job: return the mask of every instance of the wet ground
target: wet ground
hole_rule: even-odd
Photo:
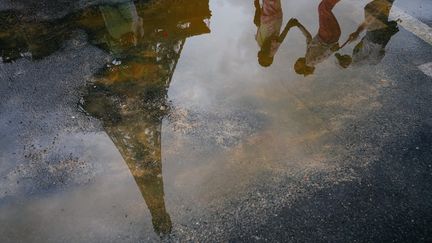
[[[89,1],[13,1],[0,0],[0,242],[370,242],[431,242],[432,238],[432,73],[431,2],[426,0],[361,0],[247,1],[209,0]]]

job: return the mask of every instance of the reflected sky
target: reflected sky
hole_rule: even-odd
[[[77,102],[60,107],[58,113],[87,121],[71,125],[59,125],[55,138],[30,131],[31,143],[37,144],[30,156],[21,156],[22,143],[5,150],[11,160],[1,164],[4,196],[0,197],[0,225],[3,233],[12,239],[41,241],[112,241],[117,238],[126,241],[165,239],[169,237],[189,239],[185,236],[201,230],[203,221],[222,230],[232,227],[233,217],[224,218],[219,214],[236,212],[231,204],[251,197],[259,187],[278,188],[278,182],[285,178],[302,183],[310,174],[337,171],[341,166],[340,160],[346,153],[345,145],[340,143],[341,131],[347,123],[380,109],[380,89],[392,85],[378,65],[384,57],[386,46],[397,33],[397,23],[387,18],[393,2],[384,0],[362,1],[364,9],[353,9],[350,1],[321,1],[310,0],[293,3],[278,1],[186,1],[124,1],[87,7],[58,19],[39,21],[23,19],[21,13],[12,10],[1,12],[0,47],[3,66],[8,68],[23,65],[22,72],[43,72],[51,66],[43,62],[55,56],[66,57],[79,68],[94,65],[90,75],[75,74],[81,82],[63,96],[74,96]],[[99,50],[94,58],[99,60],[97,64],[91,64],[92,60],[81,61],[75,53],[84,45]],[[84,37],[86,44],[78,45],[71,56],[67,45],[75,45],[77,35]],[[333,183],[352,179],[349,173],[327,179]],[[294,197],[294,193],[280,198],[281,204]],[[256,207],[264,213],[266,206],[257,201]],[[51,72],[67,73],[58,65]],[[94,124],[87,132],[80,131],[89,123]],[[336,18],[326,24],[324,18]],[[33,183],[42,180],[41,187]],[[327,33],[330,39],[322,41]],[[345,46],[345,40],[352,41]]]

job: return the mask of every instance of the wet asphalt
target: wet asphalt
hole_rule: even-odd
[[[294,204],[277,212],[270,219],[246,232],[235,232],[231,242],[267,241],[272,242],[291,241],[296,242],[432,242],[432,133],[431,78],[422,73],[416,68],[416,64],[429,61],[432,53],[429,46],[408,32],[402,29],[403,41],[392,43],[389,48],[402,51],[394,52],[385,58],[384,63],[388,68],[397,66],[398,71],[392,74],[398,88],[386,90],[392,99],[382,99],[384,109],[352,124],[344,131],[347,145],[362,141],[372,145],[368,148],[355,149],[350,152],[351,158],[345,158],[351,163],[352,168],[356,168],[356,161],[374,154],[378,155],[373,166],[367,169],[359,168],[355,169],[359,177],[353,181],[331,186],[307,196]]]
[[[357,175],[353,181],[326,184],[318,173],[302,190],[307,191],[310,184],[320,184],[319,189],[314,189],[284,207],[269,207],[269,213],[265,219],[250,216],[230,221],[222,240],[230,242],[432,242],[432,78],[421,72],[417,67],[432,60],[432,47],[401,27],[399,37],[389,44],[387,54],[380,67],[385,70],[391,70],[390,77],[395,85],[385,88],[384,95],[379,97],[382,108],[346,125],[339,136],[345,146],[347,157],[338,158],[344,162],[343,169]],[[0,93],[1,131],[0,143],[3,148],[14,147],[33,136],[56,136],[60,131],[103,130],[96,120],[88,117],[76,108],[81,96],[75,91],[85,84],[81,76],[89,76],[109,59],[107,54],[87,44],[79,34],[77,39],[70,41],[64,55],[55,54],[36,64],[25,60],[17,62],[15,66],[1,67]],[[70,10],[50,1],[34,3],[33,8],[26,8],[27,1],[18,1],[15,5],[2,0],[0,6],[22,8],[32,11],[44,10],[37,18],[46,18],[52,16],[51,9],[57,15],[64,15]],[[431,26],[430,1],[401,1],[400,7]],[[221,233],[213,234],[212,226],[203,226],[208,229],[182,239],[199,242],[218,241]],[[32,111],[26,110],[26,104],[19,110],[11,109],[7,102],[26,102],[32,105]],[[242,215],[241,208],[247,208],[248,203],[247,199],[230,206],[239,209],[238,215]],[[367,167],[357,165],[358,161],[373,157],[374,163]],[[60,68],[65,72],[61,73],[39,70],[52,66]],[[0,157],[3,161],[16,159],[18,155],[4,154]],[[73,66],[83,62],[88,63],[84,73]],[[80,8],[89,3],[81,1],[77,4],[71,4],[72,8]],[[26,85],[29,81],[35,84],[44,79],[44,86]],[[34,191],[30,185],[20,193],[25,194]],[[296,183],[288,180],[279,184]],[[161,240],[176,241],[175,237]],[[20,70],[27,70],[24,78]],[[1,166],[10,164],[2,161]],[[6,197],[4,204],[10,203]],[[82,183],[78,180],[71,183]]]

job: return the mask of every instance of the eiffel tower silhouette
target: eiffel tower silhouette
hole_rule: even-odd
[[[24,57],[34,60],[45,58],[61,48],[62,44],[72,36],[73,31],[78,29],[86,32],[90,43],[114,56],[114,62],[100,69],[93,82],[87,85],[82,106],[88,114],[100,119],[105,130],[119,151],[130,170],[151,214],[153,227],[156,234],[162,236],[171,233],[172,223],[165,205],[162,171],[162,155],[161,140],[162,120],[169,110],[167,92],[187,37],[210,33],[209,27],[211,14],[208,0],[175,0],[119,1],[109,4],[91,6],[70,14],[60,19],[37,21],[27,17],[26,14],[11,10],[0,12],[0,57],[3,62],[11,62]]]

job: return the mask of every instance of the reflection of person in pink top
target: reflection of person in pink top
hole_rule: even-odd
[[[299,58],[295,64],[294,68],[297,73],[306,76],[313,73],[316,65],[329,57],[335,52],[340,49],[339,40],[341,34],[341,30],[338,22],[332,11],[333,7],[341,0],[322,0],[318,7],[319,17],[319,30],[317,35],[312,38],[311,34],[307,31],[305,27],[296,20],[295,21],[294,25],[298,27],[306,37],[307,49],[305,57]]]
[[[268,67],[273,63],[273,59],[280,45],[286,36],[290,27],[287,25],[282,33],[280,32],[282,27],[283,15],[280,0],[264,0],[261,8],[259,0],[255,0],[255,6],[256,10],[255,15],[254,22],[258,28],[256,36],[256,40],[261,49],[258,53],[258,60],[261,66]]]

